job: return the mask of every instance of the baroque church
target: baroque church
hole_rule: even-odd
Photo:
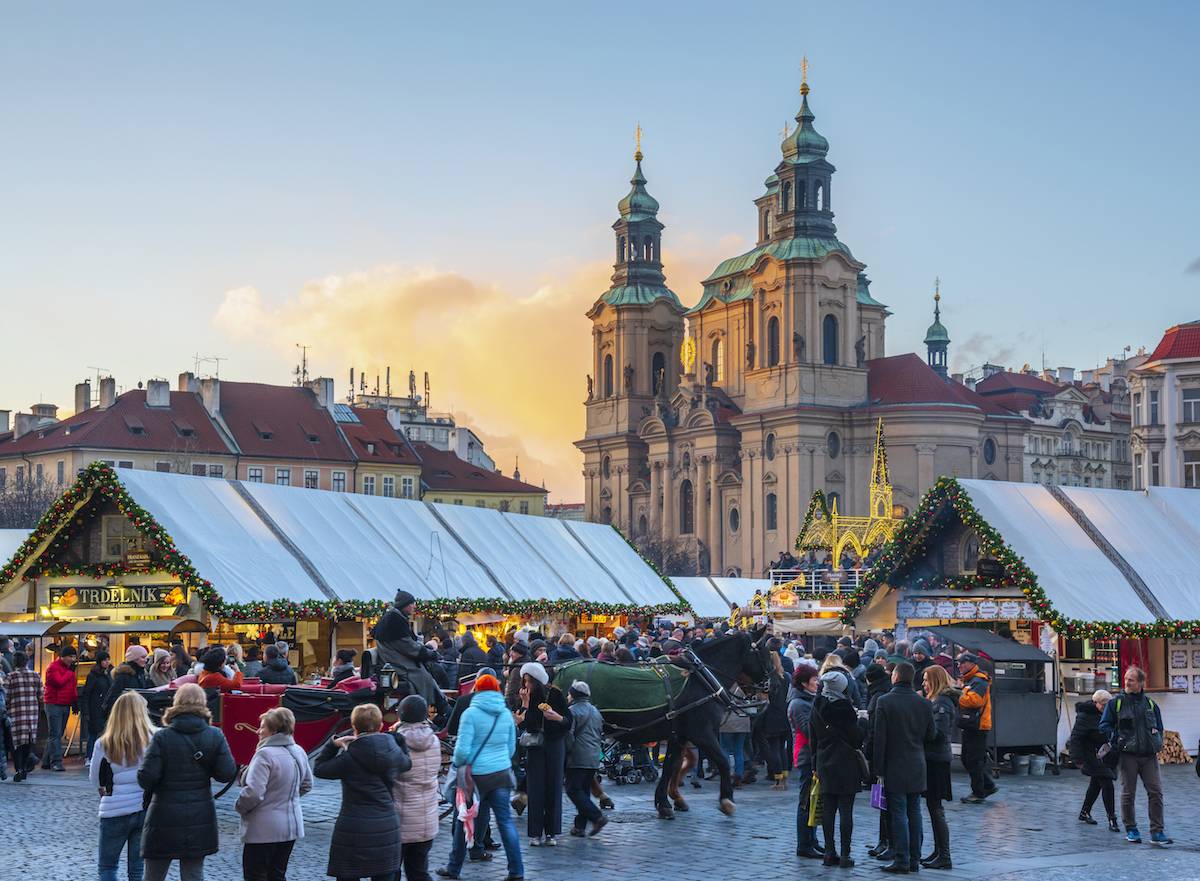
[[[948,377],[949,334],[940,321],[939,294],[925,342],[928,356],[885,354],[887,307],[872,295],[865,267],[837,237],[831,188],[835,167],[828,159],[829,143],[815,128],[805,81],[796,128],[781,143],[781,159],[756,200],[757,243],[751,251],[722,261],[705,280],[697,303],[687,308],[667,285],[661,260],[663,227],[637,152],[630,192],[618,203],[613,284],[590,308],[594,364],[586,407],[586,435],[576,445],[584,454],[586,519],[613,523],[634,540],[651,538],[681,544],[701,574],[759,577],[782,550],[792,550],[813,492],[821,489],[847,514],[865,514],[877,419],[884,421],[896,513],[912,508],[941,474],[1021,481],[1026,420]]]

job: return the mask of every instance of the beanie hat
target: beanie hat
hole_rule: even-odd
[[[523,665],[520,670],[520,675],[525,676],[527,675],[544,686],[549,685],[549,676],[545,668],[541,663],[534,662],[530,662]]]
[[[883,667],[877,664],[873,664],[867,667],[864,677],[868,683],[875,683],[887,679],[888,675],[886,671]]]
[[[848,680],[843,671],[831,669],[819,677],[822,687],[822,695],[831,700],[846,699],[846,693],[848,686]]]
[[[918,639],[913,642],[911,649],[912,654],[920,653],[928,657],[932,654],[928,643],[923,639]]]
[[[477,677],[475,681],[474,688],[474,692],[493,691],[500,692],[500,686],[499,682],[495,676],[485,674]]]
[[[428,704],[422,696],[414,694],[406,697],[400,702],[400,721],[407,723],[414,723],[424,721],[428,718]]]
[[[979,657],[969,652],[964,652],[958,657],[957,661],[961,671],[964,666],[980,667]]]
[[[163,660],[167,658],[174,658],[173,654],[167,650],[162,648],[155,648],[153,655],[152,666],[156,666]]]
[[[585,681],[581,680],[576,680],[570,687],[569,691],[574,694],[585,697],[590,697],[591,693],[589,684]]]
[[[130,662],[145,662],[148,657],[148,651],[143,645],[130,645],[125,654],[125,661]]]
[[[857,651],[851,648],[843,655],[843,659],[846,665],[849,669],[853,670],[859,666],[861,662],[861,656]]]
[[[415,597],[409,592],[401,589],[395,594],[394,604],[397,609],[401,609],[415,602]]]
[[[481,676],[488,675],[496,677],[496,671],[492,667],[488,666],[478,668],[480,669],[477,672],[477,676]]]
[[[59,655],[61,657],[72,657],[77,655],[77,652],[74,646],[70,645],[66,645],[60,650]]]
[[[874,658],[876,661],[881,660],[886,660],[889,656],[888,652],[884,649],[878,649],[874,654]]]
[[[590,649],[594,649],[600,645],[600,641],[596,636],[591,636],[587,638],[587,643]]]
[[[873,656],[879,649],[878,643],[872,638],[868,638],[864,643],[862,653],[866,656]]]

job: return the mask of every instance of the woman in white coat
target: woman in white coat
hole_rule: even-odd
[[[295,718],[291,710],[279,706],[260,716],[259,743],[254,756],[243,773],[242,788],[235,805],[241,818],[243,881],[285,881],[288,863],[296,841],[304,836],[303,817],[299,798],[311,790],[313,780],[306,752],[294,742]]]
[[[100,826],[98,870],[99,881],[115,881],[122,851],[127,851],[129,879],[143,878],[143,860],[140,846],[144,816],[143,791],[138,782],[138,772],[154,732],[145,699],[135,691],[125,691],[113,704],[104,732],[96,742],[89,771],[89,781],[98,789],[100,796],[99,808]]]

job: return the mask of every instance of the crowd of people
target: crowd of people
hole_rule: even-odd
[[[576,810],[567,828],[572,836],[595,836],[604,829],[612,803],[600,786],[603,722],[585,681],[575,681],[565,694],[552,684],[555,666],[582,658],[624,666],[679,655],[723,634],[726,626],[681,628],[662,621],[645,629],[616,627],[606,638],[518,629],[480,644],[472,634],[414,633],[412,596],[398,594],[391,631],[416,645],[399,647],[438,683],[471,679],[471,691],[443,707],[414,692],[400,702],[397,722],[388,729],[377,704],[361,704],[350,715],[351,733],[327,742],[313,764],[294,739],[296,717],[283,706],[261,715],[257,751],[237,779],[244,879],[284,879],[295,843],[305,836],[301,800],[318,778],[340,781],[342,798],[326,865],[330,877],[428,881],[440,803],[454,806],[448,857],[434,874],[457,880],[468,862],[489,862],[503,848],[508,881],[522,881],[525,871],[516,818],[524,814],[527,847],[555,847],[564,830],[563,795]],[[866,791],[880,812],[877,836],[867,852],[890,874],[954,867],[945,804],[953,799],[951,742],[957,729],[971,790],[960,801],[978,806],[997,792],[986,749],[992,722],[992,684],[988,659],[927,637],[900,641],[886,636],[841,639],[830,649],[787,638],[770,637],[766,681],[733,685],[735,698],[761,698],[762,711],[752,716],[730,710],[719,730],[737,788],[754,785],[762,768],[774,790],[787,791],[793,774],[797,783],[796,854],[832,868],[854,866],[854,802]],[[210,786],[234,781],[238,773],[223,733],[211,724],[207,693],[237,690],[246,677],[294,685],[286,644],[211,646],[192,659],[180,643],[152,650],[132,644],[115,670],[106,650],[98,650],[84,686],[76,689],[76,648],[64,644],[39,678],[26,647],[0,639],[0,723],[18,782],[38,766],[33,750],[42,711],[48,732],[41,767],[61,771],[63,732],[71,712],[81,712],[90,780],[99,792],[98,877],[115,880],[123,853],[130,879],[161,880],[175,861],[182,881],[197,881],[220,844]],[[1151,842],[1167,844],[1157,754],[1164,738],[1161,710],[1144,691],[1145,673],[1130,666],[1119,696],[1100,691],[1078,705],[1069,751],[1089,782],[1079,820],[1093,825],[1092,808],[1102,798],[1110,829],[1119,831],[1114,782],[1121,780],[1121,822],[1131,843],[1141,842],[1133,802],[1139,782],[1148,792]],[[156,728],[139,689],[172,686],[173,702]],[[364,674],[353,651],[342,650],[329,671],[333,683]],[[685,744],[684,770],[696,785],[713,774]],[[441,729],[454,740],[444,787]],[[923,856],[926,816],[933,847]]]

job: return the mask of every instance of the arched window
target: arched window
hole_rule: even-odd
[[[825,210],[824,197],[824,182],[818,181],[816,185],[815,196],[815,206],[818,211]]]
[[[603,381],[603,392],[605,397],[611,397],[614,393],[613,359],[611,354],[605,356],[604,360]]]
[[[652,250],[652,240],[648,235],[643,242],[643,260],[647,262],[652,260],[651,252]]]
[[[836,492],[831,492],[826,495],[826,501],[831,511],[835,503],[840,503],[840,495]]]
[[[734,535],[736,535],[740,528],[740,514],[737,507],[733,507],[729,510],[728,521],[729,532]]]
[[[777,497],[775,493],[768,493],[766,497],[765,511],[766,531],[774,531],[777,529]]]
[[[692,482],[684,479],[680,487],[680,535],[691,535],[694,530],[694,492]]]
[[[807,207],[807,190],[806,181],[798,180],[797,183],[796,200],[798,209],[803,209]]]
[[[768,320],[767,331],[767,365],[770,367],[777,366],[780,361],[780,323],[778,317],[773,316]]]
[[[713,366],[714,378],[714,382],[722,382],[725,378],[725,364],[723,340],[719,338],[713,341],[712,346],[712,358],[711,362]]]
[[[601,471],[602,477],[606,479],[611,476],[611,458],[607,455],[602,458]]]
[[[638,535],[646,535],[648,531],[647,519],[645,515],[640,515],[638,522]]]
[[[838,320],[832,315],[826,315],[822,322],[823,364],[834,365],[838,364]]]
[[[826,444],[826,450],[830,459],[836,459],[840,454],[841,441],[837,432],[832,431],[827,435]]]
[[[618,237],[617,248],[617,262],[624,262],[626,259],[626,237],[622,235]]]
[[[773,432],[767,435],[765,442],[764,449],[765,456],[768,461],[772,461],[775,459],[776,451],[776,436]]]
[[[792,186],[790,182],[785,182],[781,189],[781,208],[784,213],[787,213],[790,209],[791,202]]]
[[[602,511],[602,521],[605,523],[612,523],[612,508],[609,506],[605,506]]]
[[[662,387],[666,380],[666,358],[663,352],[659,351],[654,353],[652,357],[651,373],[653,386],[653,393],[657,396],[662,391]]]
[[[996,442],[990,437],[985,439],[983,447],[983,456],[986,464],[990,465],[994,463],[996,458]]]

